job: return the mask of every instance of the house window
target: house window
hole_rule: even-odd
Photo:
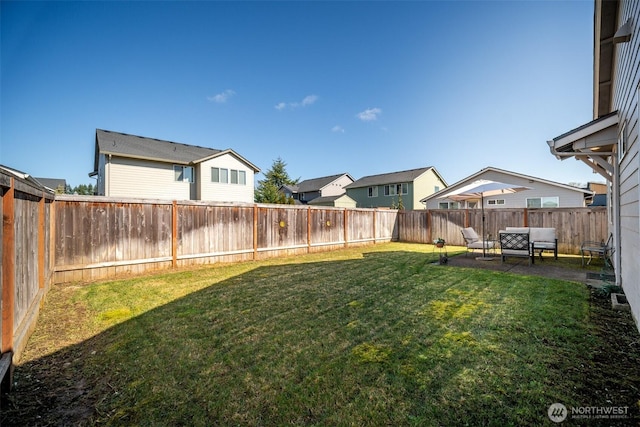
[[[626,122],[623,122],[621,126],[620,135],[619,133],[618,142],[618,151],[619,157],[617,158],[621,161],[626,153],[628,141],[626,129]]]
[[[495,199],[493,200],[487,200],[487,205],[492,206],[499,205],[503,205],[505,204],[505,200],[503,199]]]
[[[194,183],[194,171],[193,167],[174,165],[174,173],[175,181],[180,182],[185,182]]]
[[[440,202],[439,205],[439,209],[459,209],[462,207],[461,206],[460,202]]]
[[[217,168],[213,167],[215,168],[211,168],[211,180],[212,182],[223,183],[229,183],[229,170],[224,168]]]
[[[539,197],[537,198],[527,198],[526,203],[528,208],[555,208],[559,207],[559,197]]]
[[[374,187],[368,187],[368,196],[369,198],[374,197],[378,197],[378,187],[376,186]]]
[[[440,187],[438,186],[434,186],[434,193],[436,193],[440,191]]]
[[[385,185],[384,188],[384,195],[387,196],[394,196],[400,194],[408,194],[408,184],[406,183],[402,183],[400,184],[395,184]]]
[[[227,183],[241,185],[246,185],[246,171],[222,168],[212,167],[211,170],[211,181],[218,183]]]

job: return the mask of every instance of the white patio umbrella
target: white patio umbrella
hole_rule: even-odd
[[[530,187],[489,180],[480,179],[437,197],[441,199],[449,199],[457,201],[480,198],[481,202],[482,218],[482,224],[481,237],[483,242],[485,238],[485,225],[484,202],[484,198],[499,195],[508,194],[531,189]],[[486,259],[486,245],[483,243],[483,259]]]

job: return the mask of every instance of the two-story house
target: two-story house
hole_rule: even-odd
[[[365,176],[346,186],[347,195],[356,201],[357,207],[362,208],[382,207],[391,208],[403,207],[408,210],[419,209],[424,209],[424,205],[420,203],[421,199],[447,187],[446,182],[434,167],[422,168],[376,175]]]
[[[127,197],[178,200],[198,200],[254,203],[254,176],[260,169],[231,149],[221,150],[97,129],[96,131],[94,169],[89,175],[97,177],[97,195],[113,197]]]
[[[354,179],[347,173],[343,173],[317,178],[309,179],[302,181],[296,185],[284,185],[278,190],[288,197],[293,198],[297,204],[306,204],[341,207],[355,207],[355,202],[345,195],[345,187],[349,184],[353,183]]]

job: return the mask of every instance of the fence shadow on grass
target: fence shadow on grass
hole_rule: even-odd
[[[565,306],[543,306],[548,317],[542,325],[536,325],[536,306],[519,297],[524,307],[515,304],[505,310],[503,300],[513,300],[510,287],[520,293],[537,288],[536,280],[527,281],[528,286],[502,286],[490,289],[496,273],[478,270],[474,272],[434,265],[438,254],[423,252],[371,252],[365,252],[361,259],[264,266],[214,284],[122,322],[78,343],[25,363],[17,368],[15,390],[3,405],[2,425],[50,425],[91,423],[192,425],[233,424],[394,424],[414,421],[475,420],[490,417],[495,420],[539,421],[547,409],[520,402],[565,394],[562,384],[557,391],[534,381],[544,371],[562,377],[563,370],[588,354],[588,345],[579,341],[588,331],[584,324],[584,291],[569,284],[553,284],[564,293]],[[527,332],[527,326],[547,328],[551,344],[542,343]],[[513,356],[526,347],[528,356],[540,361],[523,364]],[[575,332],[570,339],[552,336],[559,325]],[[76,321],[91,321],[80,316]],[[509,408],[520,407],[518,414]]]

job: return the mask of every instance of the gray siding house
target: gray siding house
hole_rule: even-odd
[[[596,0],[594,14],[594,78],[593,115],[592,120],[547,142],[553,155],[560,159],[577,158],[585,163],[608,182],[610,190],[609,199],[609,229],[613,237],[613,260],[617,285],[624,289],[637,325],[640,320],[640,264],[638,260],[640,248],[640,144],[638,137],[640,106],[640,4],[636,1],[608,1]]]
[[[254,203],[254,175],[259,172],[258,168],[231,149],[221,150],[179,143],[96,129],[94,169],[90,176],[97,176],[97,191],[99,196],[146,198],[177,200],[197,200]]]
[[[354,182],[354,179],[347,173],[342,173],[323,177],[305,180],[296,185],[284,185],[278,190],[287,196],[294,199],[296,203],[303,204],[310,203],[316,199],[321,198],[323,199],[319,202],[314,203],[316,204],[328,206],[334,206],[333,202],[339,198],[336,196],[341,196],[345,194],[345,186]],[[351,204],[345,198],[341,203]]]
[[[423,209],[424,205],[420,204],[421,199],[448,186],[445,181],[434,167],[422,168],[376,175],[366,176],[346,186],[347,195],[356,201],[358,208],[371,208],[376,207],[397,208],[401,201],[406,210]]]
[[[531,188],[529,190],[498,196],[484,197],[485,208],[544,208],[567,207],[586,207],[586,199],[594,193],[590,190],[571,186],[535,177],[525,175],[492,167],[488,167],[448,187],[440,192],[424,198],[420,202],[424,204],[427,209],[451,209],[480,208],[480,197],[476,200],[457,201],[440,198],[440,194],[444,194],[481,179],[496,181]]]

